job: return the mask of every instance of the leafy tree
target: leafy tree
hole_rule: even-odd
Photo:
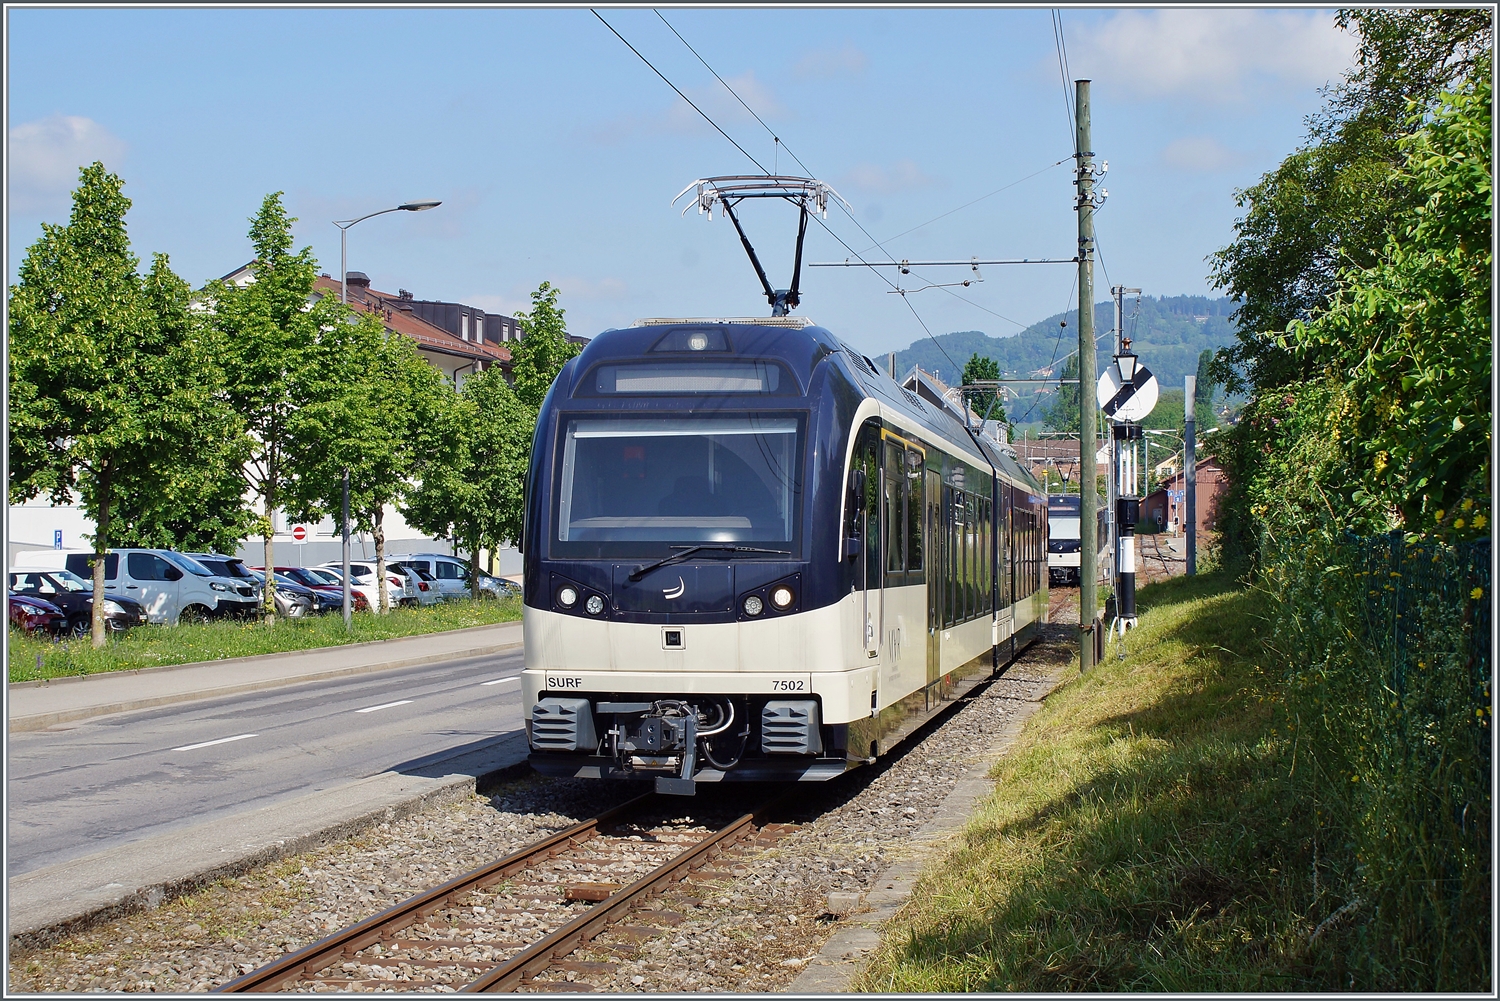
[[[317,398],[303,406],[303,416],[324,428],[323,436],[299,440],[294,463],[300,473],[292,488],[296,499],[290,502],[301,518],[341,513],[344,471],[349,471],[351,525],[372,534],[375,543],[380,612],[389,610],[383,517],[386,506],[402,500],[420,471],[451,461],[456,448],[447,415],[453,406],[453,389],[440,373],[422,359],[410,338],[387,333],[377,314],[363,313],[322,336],[315,347],[316,365],[326,375],[316,386]]]
[[[1341,268],[1373,266],[1393,232],[1392,219],[1412,206],[1412,193],[1393,174],[1404,160],[1397,142],[1407,127],[1407,100],[1429,106],[1443,88],[1459,78],[1489,46],[1490,11],[1421,9],[1340,11],[1339,25],[1361,32],[1356,68],[1331,93],[1325,110],[1310,120],[1307,142],[1255,185],[1236,194],[1237,204],[1247,212],[1235,225],[1236,240],[1210,257],[1212,282],[1239,299],[1237,344],[1218,352],[1213,373],[1230,391],[1287,385],[1308,377],[1318,363],[1306,353],[1292,354],[1278,339],[1293,320],[1310,320],[1336,290]]]
[[[302,405],[326,398],[325,382],[340,375],[322,368],[317,347],[322,334],[346,327],[347,307],[327,296],[311,301],[318,268],[310,247],[292,254],[291,219],[282,205],[280,191],[266,196],[248,232],[256,255],[251,267],[253,280],[242,286],[216,280],[204,291],[212,323],[221,335],[227,397],[249,431],[251,446],[243,468],[248,486],[262,508],[256,529],[263,539],[266,579],[263,600],[266,617],[274,617],[274,566],[273,515],[286,498],[295,498],[296,457],[314,455],[331,444],[328,426]]]
[[[186,286],[171,272],[166,255],[155,255],[150,273],[143,280],[126,235],[125,216],[131,203],[122,193],[123,181],[98,162],[82,169],[68,225],[43,225],[43,236],[29,249],[9,296],[11,455],[10,497],[13,503],[45,493],[56,503],[66,503],[75,491],[94,525],[92,643],[104,645],[104,556],[118,534],[128,536],[139,527],[129,521],[117,527],[120,498],[144,495],[171,483],[202,450],[196,445],[204,439],[224,440],[235,428],[218,403],[215,355],[186,310]]]
[[[967,399],[968,404],[980,418],[1009,424],[1001,394],[998,390],[981,389],[970,392]],[[1000,380],[999,365],[993,358],[972,354],[965,364],[962,374],[962,385],[969,385],[976,382]]]
[[[1420,201],[1396,219],[1396,229],[1373,268],[1346,270],[1328,308],[1310,323],[1294,323],[1286,340],[1291,351],[1323,362],[1325,378],[1342,386],[1352,454],[1363,483],[1350,497],[1357,505],[1393,513],[1409,531],[1443,529],[1463,535],[1486,534],[1486,513],[1472,513],[1476,503],[1488,507],[1489,486],[1492,271],[1492,91],[1487,60],[1479,60],[1473,79],[1458,93],[1445,94],[1432,119],[1400,143],[1407,161],[1393,179]]]
[[[1076,354],[1066,360],[1060,375],[1062,383],[1058,386],[1053,403],[1043,408],[1043,418],[1046,426],[1053,431],[1079,433],[1081,429],[1079,405],[1079,363]]]
[[[515,315],[522,327],[524,339],[511,345],[512,375],[516,396],[534,410],[539,409],[553,380],[566,362],[580,352],[579,346],[568,341],[563,309],[557,306],[559,290],[544,280],[531,296],[533,306],[529,312],[519,312]]]

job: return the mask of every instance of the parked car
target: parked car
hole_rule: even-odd
[[[264,592],[264,575],[247,567],[243,560],[215,553],[192,553],[187,554],[217,574],[237,580],[250,582],[258,599]],[[279,614],[288,618],[302,618],[316,610],[317,598],[310,590],[294,582],[285,582],[277,579],[274,600]]]
[[[375,609],[379,600],[377,590],[373,583],[361,584],[358,578],[351,574],[350,587],[356,607],[371,610]],[[315,567],[306,569],[310,572],[324,575],[329,578],[331,584],[339,590],[341,600],[343,581],[340,568],[335,567]]]
[[[428,574],[407,564],[394,563],[389,565],[393,572],[404,574],[410,577],[416,590],[417,605],[426,606],[439,603],[443,601],[441,594],[437,587],[436,579]]]
[[[387,569],[387,597],[392,606],[417,604],[417,592],[413,579],[398,571],[393,571],[388,562]],[[373,607],[378,607],[379,598],[376,583],[376,567],[374,561],[356,560],[349,563],[352,584],[368,585],[367,596]],[[341,572],[342,560],[337,563],[325,563],[319,568],[336,572]]]
[[[29,633],[42,633],[54,636],[60,635],[67,630],[67,617],[61,608],[42,598],[10,592],[8,596],[9,618],[11,626]]]
[[[92,626],[93,588],[91,583],[66,570],[42,571],[12,570],[9,575],[10,592],[47,601],[61,609],[67,619],[66,631],[70,634],[80,636],[90,633]],[[119,595],[111,595],[104,600],[104,621],[107,629],[118,632],[146,622],[146,611],[139,601]]]
[[[436,579],[437,587],[445,600],[454,600],[468,597],[470,593],[469,577],[470,563],[450,555],[431,553],[391,556],[394,561],[432,575]],[[520,595],[522,589],[511,582],[481,571],[479,577],[480,592],[482,597],[500,598]]]
[[[253,613],[258,599],[249,583],[218,576],[191,558],[169,550],[151,549],[112,549],[105,556],[105,588],[111,597],[118,595],[138,600],[145,608],[148,620],[155,623],[176,624],[183,619],[200,621],[222,616],[241,616]],[[92,551],[36,550],[16,554],[16,570],[67,570],[84,580],[92,580]]]
[[[310,568],[280,567],[274,569],[279,581],[284,578],[308,588],[320,597],[320,602],[326,597],[328,604],[319,604],[318,611],[342,611],[342,582]],[[354,611],[367,610],[370,606],[362,593],[356,589],[351,589],[351,606]],[[262,570],[258,567],[253,569]]]

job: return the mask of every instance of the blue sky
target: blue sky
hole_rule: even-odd
[[[571,331],[586,335],[651,315],[760,315],[769,311],[728,220],[679,214],[670,199],[696,177],[756,170],[585,9],[14,9],[8,19],[8,280],[44,221],[65,222],[78,166],[99,157],[128,183],[131,241],[143,260],[161,250],[194,286],[230,271],[249,258],[248,221],[267,192],[285,190],[299,245],[310,244],[328,273],[338,272],[338,220],[422,197],[444,200],[433,212],[379,216],[350,230],[350,269],[368,272],[378,288],[514,311],[542,279],[560,285]],[[848,199],[857,220],[898,259],[1070,256],[1077,234],[1068,164],[1072,143],[1048,9],[660,9],[812,171]],[[1231,238],[1235,189],[1252,183],[1296,146],[1322,86],[1338,78],[1355,48],[1327,10],[1063,10],[1071,76],[1093,78],[1094,152],[1110,164],[1098,231],[1108,278],[1159,295],[1208,294],[1205,257]],[[983,284],[907,297],[933,334],[973,328],[1004,336],[1068,306],[1073,273],[1067,266],[985,269]],[[801,310],[869,353],[901,348],[924,333],[920,322],[882,280],[864,269],[808,269]],[[775,144],[648,7],[600,12],[747,150],[770,167]],[[746,222],[778,287],[789,277],[795,212],[768,204],[746,209]],[[809,229],[807,261],[841,260],[849,253],[818,226]],[[831,208],[826,225],[858,251],[872,243],[843,211]],[[1042,173],[907,235],[892,237],[1041,169]],[[798,170],[782,151],[779,169]]]

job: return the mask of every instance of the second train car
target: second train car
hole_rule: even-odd
[[[542,774],[610,779],[655,778],[658,791],[690,795],[701,781],[828,779],[874,758],[964,680],[995,669],[1033,639],[1047,614],[1047,506],[1044,491],[1004,447],[967,429],[951,408],[911,393],[825,329],[797,316],[772,318],[648,321],[602,333],[561,370],[539,412],[525,501],[523,702],[532,764]]]

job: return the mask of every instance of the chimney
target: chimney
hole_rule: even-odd
[[[369,288],[370,284],[370,279],[366,273],[354,271],[348,271],[346,275],[347,284],[351,287]]]

